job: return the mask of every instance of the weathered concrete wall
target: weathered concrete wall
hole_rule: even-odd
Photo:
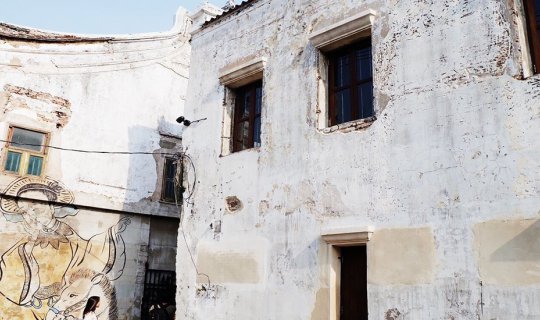
[[[113,154],[77,152],[48,148],[42,177],[22,177],[3,171],[7,145],[1,141],[0,151],[2,167],[0,178],[1,203],[0,232],[0,319],[52,319],[56,311],[65,316],[72,315],[79,318],[89,296],[98,295],[102,299],[99,319],[139,319],[146,267],[174,271],[178,213],[176,206],[160,202],[164,155]],[[175,153],[181,149],[180,140],[181,128],[173,120],[183,113],[187,85],[189,54],[188,32],[190,25],[186,12],[179,12],[175,27],[169,32],[143,35],[102,37],[62,35],[0,25],[0,139],[7,140],[9,125],[48,132],[51,146],[67,149],[134,152]]]
[[[150,229],[148,255],[148,268],[158,270],[176,271],[176,254],[179,219],[172,220],[168,218],[152,217],[150,220]]]
[[[183,142],[195,162],[197,183],[192,204],[186,206],[183,224],[189,246],[200,272],[209,275],[197,275],[185,248],[180,245],[177,266],[184,274],[178,280],[178,306],[180,319],[328,319],[330,305],[327,244],[320,237],[323,227],[374,226],[373,240],[368,243],[368,290],[370,319],[538,319],[540,314],[537,272],[540,237],[534,226],[539,214],[539,133],[540,81],[537,75],[521,81],[523,44],[518,39],[514,1],[385,1],[259,0],[193,33],[192,56],[186,114],[189,119],[209,118],[184,130]],[[368,9],[377,11],[372,30],[376,122],[366,128],[344,132],[321,133],[317,111],[325,104],[318,97],[320,53],[309,42],[310,33]],[[226,87],[219,84],[219,71],[255,57],[267,58],[263,75],[262,147],[220,157]],[[239,210],[228,211],[225,198],[235,196],[242,202]]]

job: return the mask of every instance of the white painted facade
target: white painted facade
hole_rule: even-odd
[[[92,262],[79,264],[109,278],[116,291],[117,312],[104,312],[98,319],[140,319],[145,268],[174,271],[179,210],[175,205],[161,201],[164,154],[171,156],[181,150],[181,127],[174,120],[183,113],[186,95],[190,49],[189,38],[190,20],[186,11],[179,10],[173,30],[161,33],[123,36],[70,35],[48,32],[1,24],[0,29],[0,139],[7,140],[10,126],[46,132],[49,138],[47,151],[42,177],[20,182],[42,186],[49,182],[71,194],[65,202],[55,204],[55,220],[63,226],[48,233],[46,237],[38,236],[47,245],[39,247],[30,232],[14,219],[8,220],[9,209],[3,211],[4,217],[0,217],[0,242],[3,276],[0,271],[0,320],[33,319],[33,313],[41,319],[51,319],[51,307],[55,307],[60,314],[82,317],[60,306],[67,293],[69,283],[77,284],[74,274],[79,270],[68,263],[78,257],[73,248],[87,248],[87,254],[80,260]],[[115,263],[111,271],[104,265],[107,259],[93,262],[90,247],[101,245],[97,235],[112,232],[117,258],[113,259],[114,252],[107,244],[110,264]],[[7,151],[6,142],[0,142],[2,165],[0,184],[3,199],[9,191],[14,197],[19,187],[9,187],[22,176],[4,171]],[[49,239],[69,233],[77,235],[67,237],[71,250],[53,247]],[[154,154],[110,154],[61,150],[57,148],[91,151],[149,152]],[[20,208],[25,201],[37,205],[33,200],[36,193],[26,193],[17,201]],[[55,293],[42,293],[47,284],[62,285]],[[30,291],[25,300],[20,292],[24,278]],[[8,252],[17,249],[27,253],[24,259]],[[81,291],[83,301],[96,290],[95,284],[90,291]],[[67,217],[58,216],[60,208],[71,208]],[[36,272],[24,276],[23,265]],[[103,293],[102,298],[102,309],[110,304]],[[125,255],[120,256],[121,248],[125,248]]]
[[[539,190],[539,137],[540,77],[529,75],[519,1],[392,1],[254,0],[193,31],[186,117],[191,120],[208,118],[183,130],[183,144],[196,166],[196,186],[191,204],[184,204],[183,226],[189,251],[179,236],[177,306],[179,319],[337,319],[333,247],[322,236],[334,230],[334,241],[350,230],[367,245],[369,319],[540,319]],[[372,37],[376,120],[369,124],[328,128],[325,123],[326,110],[324,57],[312,41],[318,32],[343,23],[362,12],[374,13],[369,28]],[[224,72],[252,61],[264,61],[263,74],[262,142],[261,147],[230,154],[224,153],[231,111],[230,90],[220,82]],[[234,199],[234,208],[229,211],[227,199]],[[191,172],[188,181],[195,179]]]

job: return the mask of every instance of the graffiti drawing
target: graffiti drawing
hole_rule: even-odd
[[[102,302],[96,313],[99,319],[117,320],[116,293],[112,282],[121,276],[126,263],[125,246],[122,233],[130,223],[130,219],[122,218],[114,225],[102,232],[85,239],[68,223],[66,217],[77,215],[78,211],[71,206],[74,200],[74,195],[59,182],[48,178],[34,177],[23,177],[12,182],[4,191],[5,196],[0,198],[0,207],[7,224],[13,224],[19,227],[21,231],[8,239],[13,242],[0,252],[0,294],[23,312],[31,312],[34,318],[47,320],[80,319],[87,299],[91,296],[101,296]],[[36,199],[40,201],[30,201],[22,198]]]

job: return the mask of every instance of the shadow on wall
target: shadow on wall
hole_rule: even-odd
[[[131,251],[139,256],[130,258],[137,261],[136,276],[130,288],[131,292],[119,292],[119,296],[126,296],[126,304],[133,306],[131,310],[134,319],[149,319],[148,311],[153,304],[160,302],[165,302],[175,306],[176,278],[176,247],[179,222],[179,215],[174,204],[168,204],[162,200],[164,166],[166,158],[172,158],[175,153],[181,150],[181,142],[171,134],[166,136],[160,135],[157,148],[155,144],[156,128],[140,126],[131,126],[129,130],[129,151],[152,151],[154,155],[144,154],[133,154],[129,155],[128,179],[126,185],[126,194],[124,204],[124,210],[141,212],[145,214],[140,216],[141,220],[139,247]],[[159,131],[171,132],[178,124],[165,121],[162,117],[158,123]]]
[[[497,220],[482,222],[474,226],[475,240],[475,247],[479,271],[482,281],[486,284],[518,286],[521,285],[531,285],[540,283],[540,220],[536,219],[518,219],[514,220]]]
[[[509,241],[505,243],[492,253],[490,257],[492,261],[502,262],[509,261],[540,261],[540,220],[535,222],[524,230],[518,234]]]

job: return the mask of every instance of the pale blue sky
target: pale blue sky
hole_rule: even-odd
[[[183,6],[191,12],[201,5],[204,0],[3,0],[0,9],[0,21],[25,26],[54,31],[91,34],[119,34],[164,31],[168,30],[172,27],[175,13],[178,7]],[[225,0],[212,0],[208,1],[221,6],[225,4]]]

